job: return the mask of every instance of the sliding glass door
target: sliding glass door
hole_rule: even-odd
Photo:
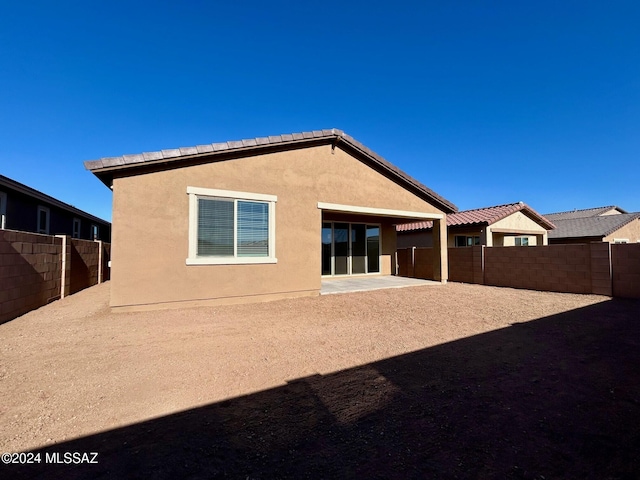
[[[323,222],[322,227],[322,275],[349,275],[373,273],[380,273],[380,225],[353,223]]]

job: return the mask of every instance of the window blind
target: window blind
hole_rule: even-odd
[[[234,256],[234,201],[221,199],[208,199],[198,198],[198,213],[197,256]]]
[[[269,219],[268,204],[263,202],[256,202],[237,200],[237,218],[238,238],[237,253],[238,257],[267,257],[269,254],[269,247],[268,243],[269,235]]]

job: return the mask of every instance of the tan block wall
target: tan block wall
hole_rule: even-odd
[[[485,249],[485,285],[504,286],[537,290],[576,293],[591,293],[590,260],[590,250],[588,245],[558,245],[556,246],[541,246],[534,248],[521,248],[495,247]]]
[[[449,262],[449,279],[452,281],[467,283],[483,283],[482,258],[484,246],[473,246],[475,247],[455,248],[448,248]]]
[[[0,324],[60,298],[63,276],[65,280],[65,296],[98,283],[98,262],[99,242],[66,238],[66,249],[63,254],[63,238],[53,236],[6,230],[0,230]],[[104,249],[103,260],[108,261],[110,244],[102,244]],[[105,275],[102,280],[108,280],[108,268]],[[62,267],[65,256],[65,271],[63,275]]]
[[[415,248],[415,260],[414,277],[422,279],[434,279],[434,264],[436,253],[437,253],[434,248]]]
[[[361,162],[339,148],[332,151],[330,144],[306,149],[272,153],[114,179],[111,307],[136,309],[237,302],[319,294],[321,280],[321,212],[317,207],[317,202],[434,213],[442,213],[436,208]],[[187,266],[185,262],[188,254],[188,186],[276,195],[276,250],[277,264],[251,265],[209,265]],[[395,232],[382,230],[383,273],[391,274],[395,245]]]
[[[588,244],[590,249],[591,275],[591,293],[610,296],[613,296],[612,283],[612,270],[610,244],[601,242]]]
[[[397,250],[397,254],[398,276],[409,277],[414,277],[414,268],[412,256],[412,248],[403,248]]]
[[[85,288],[98,284],[99,280],[100,247],[102,243],[87,240],[73,239],[69,239],[70,247],[70,259],[71,263],[70,268],[70,287],[69,294],[75,293]]]
[[[592,293],[601,295],[640,298],[640,244],[611,245],[607,243],[592,243],[590,244],[539,246],[530,248],[492,247],[450,248],[448,252],[449,264],[449,279],[453,281],[537,290],[576,293]],[[413,273],[428,266],[428,257],[424,255],[415,255],[415,264],[411,263],[411,249],[398,250],[401,276],[418,276]],[[415,249],[425,251],[430,249]],[[610,258],[615,259],[610,264]]]
[[[51,236],[5,230],[0,230],[0,324],[60,298],[61,290],[62,239]]]
[[[613,295],[618,297],[633,298],[640,298],[640,244],[637,243],[633,244],[617,244],[611,245],[611,249],[613,276]]]

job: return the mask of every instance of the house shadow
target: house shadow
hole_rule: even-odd
[[[610,479],[640,479],[640,301],[616,299],[325,375],[316,375],[291,381],[287,385],[39,449],[42,464],[1,466],[12,478],[120,479],[125,478],[236,478],[240,479],[317,478],[555,479],[560,478]],[[98,452],[97,464],[45,463],[45,456],[67,452]]]

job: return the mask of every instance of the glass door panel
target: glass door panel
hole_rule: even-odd
[[[366,250],[366,226],[363,224],[351,224],[351,242],[352,264],[352,274],[362,274],[366,273],[366,261],[367,257]]]
[[[334,223],[334,258],[335,262],[334,271],[334,275],[344,275],[349,274],[349,223]]]
[[[368,273],[379,273],[380,269],[379,261],[380,249],[380,226],[367,225],[366,228],[367,257]]]
[[[331,263],[332,265],[332,257],[331,253],[332,247],[332,227],[331,223],[322,223],[322,235],[321,233],[322,240],[322,275],[332,275]]]

